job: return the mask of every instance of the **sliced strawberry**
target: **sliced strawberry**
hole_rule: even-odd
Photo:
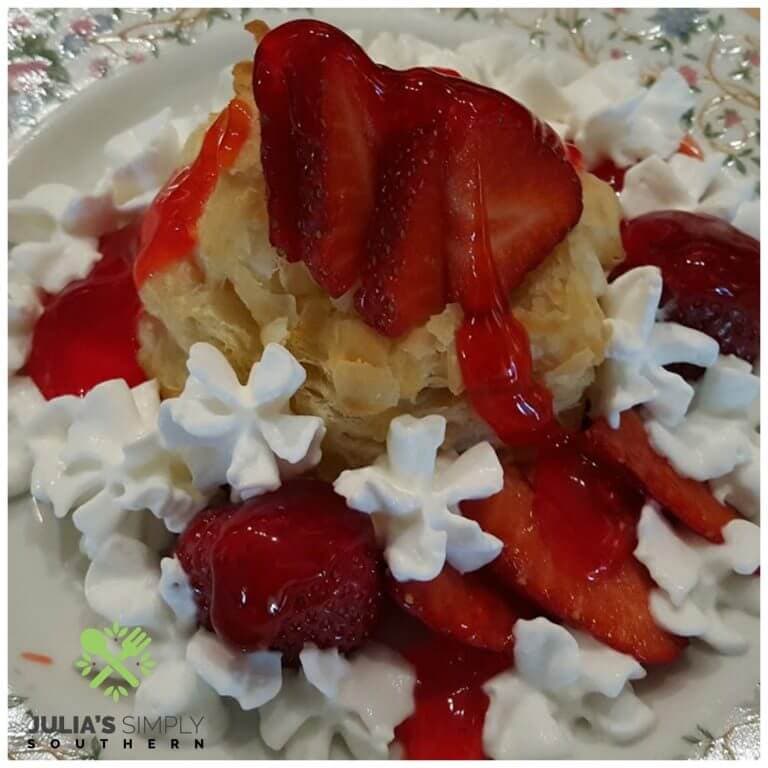
[[[375,184],[375,145],[377,138],[370,117],[370,101],[373,95],[362,71],[346,62],[346,48],[321,35],[311,36],[301,48],[283,44],[270,34],[261,43],[257,57],[259,64],[254,70],[254,87],[259,94],[262,119],[262,161],[268,173],[271,240],[291,261],[304,260],[316,281],[336,298],[351,288],[359,276],[367,228],[374,206]],[[280,78],[272,72],[276,67],[281,73]]]
[[[381,177],[374,216],[376,223],[367,242],[367,261],[363,271],[362,286],[355,296],[358,311],[368,324],[384,335],[397,336],[427,321],[432,314],[440,313],[444,305],[446,289],[444,247],[444,206],[443,202],[442,139],[435,127],[407,134],[402,140],[393,142],[382,154],[383,173]]]
[[[649,595],[654,586],[644,567],[632,557],[628,557],[597,578],[575,578],[572,569],[560,561],[551,538],[553,530],[545,534],[535,513],[534,492],[515,467],[509,464],[505,469],[505,486],[500,493],[486,500],[463,503],[462,508],[465,515],[477,521],[484,530],[500,538],[505,545],[501,555],[489,566],[496,576],[515,591],[536,603],[546,612],[572,625],[582,628],[617,650],[630,654],[642,662],[649,664],[672,662],[679,655],[686,642],[666,632],[656,625],[649,611]],[[564,527],[562,535],[571,535]]]
[[[640,416],[631,410],[622,414],[620,426],[615,430],[602,420],[595,423],[586,431],[586,443],[590,451],[603,462],[626,472],[669,512],[695,532],[713,542],[722,543],[722,527],[738,517],[732,510],[715,499],[705,484],[679,475],[665,458],[656,453],[651,444]]]
[[[393,598],[407,611],[435,631],[472,646],[498,652],[511,651],[514,643],[513,626],[520,615],[530,615],[530,608],[519,601],[503,595],[484,573],[479,572],[462,574],[447,565],[439,576],[428,582],[398,582],[390,575],[388,579],[388,589]]]
[[[527,272],[539,264],[567,234],[581,216],[582,202],[580,182],[555,132],[547,125],[539,121],[520,104],[479,86],[468,86],[469,95],[452,108],[447,124],[450,152],[447,158],[447,188],[450,226],[448,231],[450,239],[449,255],[453,294],[460,298],[471,278],[471,267],[462,263],[469,257],[470,265],[477,264],[473,249],[485,246],[481,233],[487,221],[487,233],[498,276],[505,294],[520,283]]]
[[[354,41],[329,25],[312,21],[297,21],[279,26],[262,40],[254,58],[254,95],[262,118],[262,162],[268,189],[271,241],[291,260],[303,259],[318,282],[334,297],[350,289],[361,278],[363,283],[357,304],[367,322],[385,335],[398,335],[421,323],[453,297],[468,294],[472,275],[471,249],[485,228],[503,294],[543,259],[579,219],[582,207],[580,182],[556,135],[522,106],[498,92],[443,73],[421,68],[399,72],[374,64]],[[449,248],[452,276],[450,293],[439,265]]]
[[[302,79],[303,87],[291,90],[291,104],[300,169],[300,192],[302,203],[299,221],[303,245],[303,258],[314,278],[332,296],[337,297],[350,289],[358,279],[362,268],[368,223],[373,211],[376,191],[376,169],[375,146],[377,139],[366,108],[369,92],[367,80],[357,69],[349,67],[342,51],[333,50],[319,63],[312,57],[294,77]]]
[[[556,561],[577,580],[594,580],[613,570],[631,556],[637,544],[636,529],[645,496],[612,471],[598,465],[575,447],[579,436],[570,444],[542,452],[528,473],[528,479],[534,491],[534,516],[542,536]]]

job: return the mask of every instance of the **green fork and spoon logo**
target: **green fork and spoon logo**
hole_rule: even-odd
[[[89,677],[96,666],[96,660],[100,660],[104,665],[90,682],[90,687],[95,689],[100,687],[107,679],[117,676],[131,688],[137,688],[140,683],[140,678],[123,663],[130,659],[138,659],[138,672],[144,677],[148,675],[156,665],[147,650],[153,639],[141,627],[127,628],[115,623],[110,627],[103,629],[87,628],[81,633],[80,640],[82,655],[75,665],[80,669],[82,677]],[[104,695],[111,698],[116,702],[122,697],[128,695],[128,689],[120,683],[112,683],[105,689]]]

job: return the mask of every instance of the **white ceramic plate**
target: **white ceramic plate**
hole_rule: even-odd
[[[9,677],[14,690],[28,697],[31,708],[41,715],[129,714],[131,701],[114,704],[80,678],[72,663],[79,657],[79,636],[82,629],[100,621],[85,606],[81,588],[86,564],[78,554],[75,531],[69,521],[57,521],[25,499],[13,503],[9,511]],[[84,189],[100,175],[100,150],[106,138],[169,105],[182,114],[213,91],[220,69],[253,53],[251,40],[238,23],[221,21],[192,46],[166,46],[161,57],[138,66],[126,66],[109,79],[93,83],[55,111],[16,145],[10,166],[9,193],[15,197],[44,182],[59,181]],[[589,742],[587,733],[579,743],[578,756],[594,758],[676,758],[692,753],[690,740],[701,741],[704,732],[720,736],[744,715],[733,715],[734,707],[753,700],[759,672],[759,621],[742,614],[734,617],[734,624],[750,639],[751,650],[743,656],[728,659],[694,646],[676,667],[653,673],[635,687],[658,714],[658,725],[649,737],[627,748]],[[539,29],[549,45],[581,45],[597,59],[613,55],[608,36],[619,24],[624,30],[655,23],[657,34],[626,41],[623,49],[653,69],[666,62],[654,41],[673,38],[674,21],[684,36],[683,19],[651,22],[646,18],[609,19],[594,11],[586,34],[578,16],[549,17],[540,23],[525,18],[516,33],[531,37]],[[315,14],[348,29],[406,31],[445,46],[497,31],[500,18],[453,20],[454,13],[440,16],[423,12],[338,10]],[[240,713],[235,705],[233,725],[225,743],[184,756],[212,758],[256,758],[268,756],[257,735],[257,713]],[[123,750],[121,738],[112,737],[102,756],[119,759],[181,755],[161,747],[150,751],[144,741],[134,738],[132,751]],[[724,132],[712,141],[735,142],[743,149],[751,145],[749,105],[740,103],[744,135]],[[718,83],[702,75],[701,126],[709,119],[726,128],[727,121],[705,111]],[[688,53],[702,60],[713,37],[702,25],[695,34],[708,38],[689,39]],[[24,651],[50,655],[55,662],[47,667],[24,660]],[[732,22],[737,35],[757,31],[750,19],[740,17]],[[259,13],[270,25],[299,14],[265,11]],[[684,55],[678,47],[667,57]],[[684,57],[693,70],[694,58]]]

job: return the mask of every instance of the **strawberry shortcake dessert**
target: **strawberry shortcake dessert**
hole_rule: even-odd
[[[672,68],[643,83],[631,61],[596,66],[517,49],[502,36],[443,50],[407,35],[351,36],[323,22],[298,20],[274,28],[252,21],[256,55],[224,75],[224,102],[182,117],[166,111],[112,139],[105,149],[107,172],[89,195],[51,183],[10,204],[10,369],[11,493],[31,492],[40,507],[75,523],[86,560],[85,600],[103,620],[151,630],[157,668],[139,682],[133,705],[140,714],[202,716],[208,741],[226,740],[233,707],[242,709],[267,747],[289,758],[518,758],[586,756],[596,739],[629,747],[652,731],[657,717],[633,682],[679,666],[694,643],[728,656],[745,652],[748,640],[729,621],[732,612],[757,612],[759,588],[759,203],[753,183],[730,175],[719,155],[702,149],[680,121],[695,97]]]

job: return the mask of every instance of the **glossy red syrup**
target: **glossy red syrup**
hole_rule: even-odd
[[[691,134],[687,134],[682,140],[678,148],[677,152],[702,161],[704,157],[703,151],[697,141]]]
[[[578,172],[584,170],[584,163],[583,154],[579,148],[572,142],[568,141],[564,143],[564,147],[567,158]]]
[[[624,184],[625,176],[629,168],[616,165],[611,159],[605,158],[597,163],[595,166],[589,169],[591,173],[611,185],[617,193],[622,191]]]
[[[479,226],[480,235],[473,250],[466,255],[472,279],[466,281],[458,298],[465,311],[463,322],[456,334],[457,354],[467,395],[476,411],[493,429],[502,441],[510,445],[522,445],[541,440],[554,423],[552,396],[548,389],[533,379],[533,366],[529,339],[525,328],[512,314],[507,297],[496,272],[486,226]]]
[[[406,658],[414,665],[417,676],[414,713],[396,728],[396,737],[402,746],[406,759],[469,760],[485,758],[482,741],[482,731],[489,700],[482,687],[485,682],[511,666],[512,662],[509,656],[472,648],[438,636],[434,636],[404,651]]]
[[[476,412],[490,425],[501,440],[510,445],[519,445],[539,441],[553,422],[552,395],[546,388],[533,379],[530,345],[526,330],[518,320],[507,311],[493,311],[486,314],[467,316],[456,334],[457,353],[467,394]]]
[[[710,216],[677,211],[664,211],[647,214],[622,224],[622,237],[626,258],[613,274],[612,278],[637,266],[654,265],[661,269],[664,281],[662,304],[668,309],[668,318],[714,337],[720,345],[722,354],[734,354],[753,363],[759,355],[760,323],[760,243],[721,219]]]
[[[141,233],[141,242],[134,269],[135,282],[138,288],[151,276],[182,260],[192,258],[197,242],[197,225],[207,201],[214,190],[221,171],[231,166],[235,161],[250,132],[252,118],[250,108],[243,100],[233,99],[207,131],[199,154],[191,164],[178,172],[157,196],[145,215]]]
[[[208,510],[199,515],[179,539],[176,553],[195,590],[201,623],[212,628],[221,638],[246,651],[267,648],[280,649],[293,659],[306,641],[348,652],[361,644],[371,630],[377,616],[381,592],[381,563],[369,517],[348,509],[343,499],[334,493],[330,485],[308,478],[300,478],[283,485],[279,490],[238,505]]]
[[[643,500],[643,496],[613,473],[597,465],[571,444],[545,453],[537,461],[531,471],[531,482],[534,492],[534,517],[557,562],[566,567],[575,579],[594,580],[610,572],[631,556],[636,544],[636,527]]]
[[[137,360],[137,322],[142,308],[132,277],[133,262],[138,246],[139,226],[137,222],[102,237],[98,243],[102,258],[96,263],[88,276],[67,286],[61,293],[44,297],[44,311],[35,326],[31,351],[24,372],[30,376],[47,400],[62,395],[83,395],[100,382],[115,378],[124,379],[132,387],[147,379]]]

